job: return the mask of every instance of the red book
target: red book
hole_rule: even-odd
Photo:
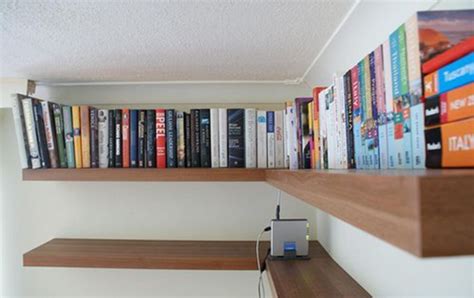
[[[122,164],[123,168],[129,168],[130,166],[130,129],[129,131],[130,124],[130,114],[129,109],[122,109],[122,160]]]
[[[435,71],[440,68],[460,58],[473,51],[474,51],[474,35],[449,49],[441,54],[438,55],[433,58],[422,64],[422,70],[423,74],[428,74]]]
[[[165,109],[156,109],[156,162],[157,168],[166,168],[166,134]]]

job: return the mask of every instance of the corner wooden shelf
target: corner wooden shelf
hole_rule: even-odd
[[[255,241],[180,241],[126,240],[76,239],[54,239],[22,255],[24,266],[68,267],[170,269],[234,270],[256,270]],[[331,258],[317,241],[310,241],[310,251],[311,261],[267,261],[267,270],[275,297],[371,297],[368,293],[338,265]],[[260,253],[262,260],[268,248],[269,242],[261,242]]]

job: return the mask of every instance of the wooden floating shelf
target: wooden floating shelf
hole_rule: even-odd
[[[124,240],[77,239],[54,239],[23,255],[23,266],[70,267],[115,268],[172,269],[231,270],[256,270],[255,241],[180,241]],[[371,297],[368,293],[359,285],[339,266],[334,262],[320,244],[316,241],[310,241],[310,251],[311,261],[267,261],[267,270],[272,288],[276,297]],[[262,242],[260,249],[262,260],[269,246],[269,242]]]
[[[191,181],[264,181],[344,221],[417,256],[423,257],[461,255],[474,255],[474,231],[472,227],[474,210],[474,169],[454,170],[318,170],[256,169],[197,169],[69,169],[23,170],[23,180],[28,181],[174,181],[178,182]]]

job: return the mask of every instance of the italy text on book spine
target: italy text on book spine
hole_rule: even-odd
[[[64,124],[65,146],[66,150],[67,166],[69,168],[76,168],[75,154],[74,133],[73,125],[72,106],[63,106],[62,108]]]
[[[108,126],[108,110],[104,109],[98,109],[98,146],[99,168],[107,168],[109,160],[108,157],[108,131],[109,133]]]
[[[274,111],[267,111],[267,167],[270,168],[275,168],[275,126]]]
[[[211,109],[210,110],[210,134],[211,156],[211,167],[214,168],[219,168],[220,166],[219,155],[219,113],[217,108],[213,108]]]
[[[90,168],[91,164],[90,159],[90,129],[89,106],[82,105],[80,108],[80,116],[81,138],[81,144],[82,166],[84,168]]]
[[[138,162],[138,167],[142,168],[145,167],[145,163],[146,159],[145,155],[146,145],[146,111],[144,110],[139,110],[138,117],[138,146],[137,150]]]
[[[130,166],[130,110],[128,109],[123,109],[122,112],[122,164],[124,168],[129,168]]]
[[[252,108],[246,108],[245,111],[245,128],[244,126],[245,134],[245,168],[257,168],[257,128],[256,124],[257,114],[256,109]]]
[[[257,111],[257,168],[267,168],[267,115],[266,111]]]
[[[22,105],[25,118],[25,125],[28,142],[29,153],[29,157],[33,169],[41,168],[41,162],[39,154],[39,147],[37,134],[36,129],[36,124],[34,120],[34,116],[33,103],[31,98],[23,98],[22,101]]]
[[[116,109],[115,111],[114,109],[115,125],[115,167],[117,168],[121,168],[123,167],[122,158],[122,110],[120,109]]]
[[[108,110],[108,155],[109,165],[108,163],[109,168],[111,168],[115,167],[115,143],[116,145],[115,136],[115,114],[114,110]]]
[[[94,168],[98,168],[99,166],[99,158],[98,137],[98,110],[95,108],[91,107],[90,110],[90,141],[91,163],[91,167]]]
[[[57,154],[58,154],[59,166],[62,168],[67,168],[67,163],[65,143],[64,128],[64,123],[61,105],[52,102],[52,110],[54,121],[55,132],[56,136]]]
[[[41,101],[41,102],[45,132],[47,148],[50,162],[51,168],[59,168],[59,162],[57,153],[55,129],[49,102],[47,101]]]
[[[200,149],[201,157],[201,167],[211,167],[211,155],[210,132],[210,109],[200,109],[200,135],[201,151]]]
[[[220,167],[227,167],[228,163],[228,158],[227,151],[228,147],[227,140],[227,109],[223,108],[219,108],[219,159]]]
[[[192,167],[201,167],[201,156],[200,152],[201,148],[200,141],[200,110],[198,109],[192,109],[191,112],[191,137],[192,163]]]
[[[29,150],[28,141],[25,122],[23,110],[22,105],[22,101],[21,101],[24,97],[18,94],[12,98],[12,107],[13,117],[15,125],[15,131],[17,139],[19,151],[20,151],[20,159],[21,165],[23,169],[31,168],[31,162],[29,154]]]
[[[166,122],[165,109],[155,109],[156,117],[156,133],[155,131],[156,137],[156,158],[157,168],[166,168]]]
[[[176,116],[177,148],[177,167],[181,168],[185,167],[186,163],[185,141],[185,131],[184,116],[184,112],[176,112]]]
[[[285,160],[284,139],[285,138],[284,131],[284,116],[283,111],[275,111],[275,167],[278,168],[284,168],[285,166]]]
[[[135,109],[131,109],[133,110],[130,110],[130,167],[135,168],[139,167],[138,166],[138,123],[139,111]]]
[[[151,168],[156,168],[156,115],[156,111],[150,109],[146,111],[146,167]]]
[[[177,152],[176,124],[175,111],[174,109],[167,109],[165,114],[166,118],[166,135],[167,157],[167,168],[176,168],[177,164],[177,160],[176,156]]]
[[[229,167],[234,168],[241,168],[245,167],[245,123],[245,109],[227,109],[228,131],[228,163]]]

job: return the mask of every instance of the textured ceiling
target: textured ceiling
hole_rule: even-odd
[[[316,1],[87,1],[20,1],[0,0],[0,77],[22,77],[36,80],[60,82],[103,81],[249,80],[287,80],[301,77],[353,4],[354,0]]]

